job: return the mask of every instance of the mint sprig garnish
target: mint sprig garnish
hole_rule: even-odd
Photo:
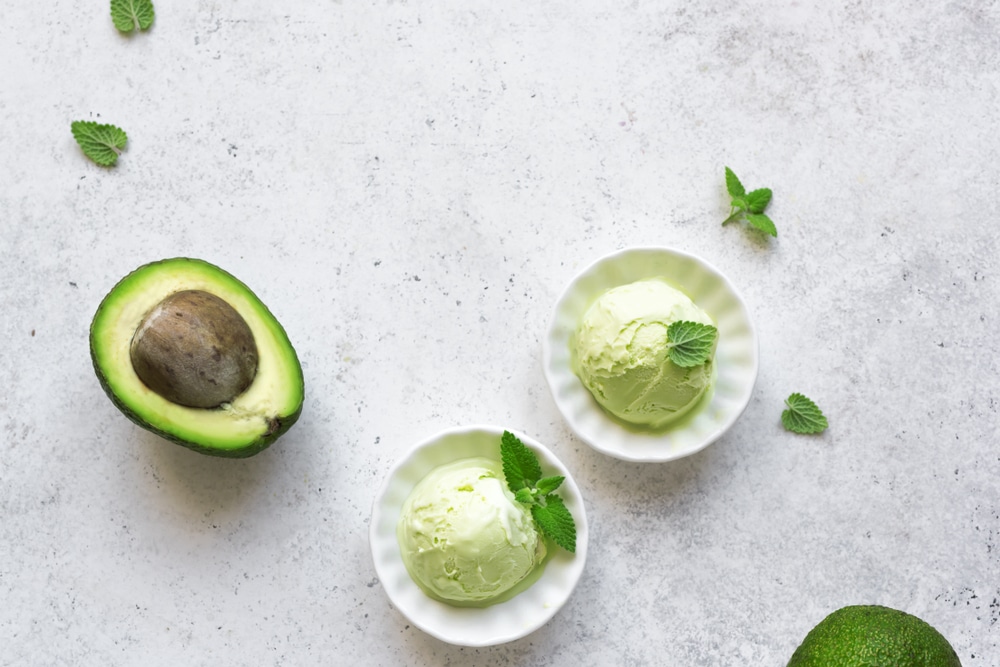
[[[111,0],[111,17],[116,28],[121,32],[127,33],[136,30],[147,30],[153,23],[155,16],[154,8],[151,0]]]
[[[501,459],[503,472],[509,488],[516,496],[519,490],[530,487],[541,478],[542,473],[540,464],[535,454],[510,432],[504,431],[501,440]]]
[[[735,174],[729,167],[725,167],[725,177],[727,190],[731,198],[731,210],[730,215],[722,224],[724,225],[742,216],[754,227],[771,236],[776,237],[778,233],[773,222],[764,212],[770,202],[772,195],[772,191],[766,187],[748,192]]]
[[[557,544],[571,553],[575,553],[576,539],[576,529],[573,517],[560,496],[553,494],[548,494],[538,503],[531,505],[531,512],[536,524],[542,532],[552,538]]]
[[[677,366],[688,368],[702,365],[710,359],[718,334],[717,328],[713,326],[691,321],[679,321],[670,324],[667,330],[668,357]]]
[[[820,433],[828,427],[828,421],[818,406],[809,398],[799,393],[792,393],[785,402],[787,409],[782,412],[781,419],[784,426],[787,430],[800,434],[815,434]]]
[[[576,526],[572,515],[561,497],[553,493],[565,481],[563,476],[542,477],[541,466],[535,453],[522,443],[515,435],[508,431],[503,432],[500,448],[502,467],[508,487],[518,502],[529,506],[533,518],[539,530],[553,540],[556,544],[570,552],[575,554],[576,540]]]
[[[99,123],[92,121],[76,121],[71,124],[71,132],[86,156],[101,166],[113,166],[127,143],[127,134],[121,129],[113,125]]]

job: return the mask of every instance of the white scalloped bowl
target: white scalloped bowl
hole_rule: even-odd
[[[391,602],[410,622],[428,634],[451,644],[474,647],[490,646],[516,640],[543,626],[568,600],[582,574],[587,554],[588,526],[581,494],[569,471],[548,449],[533,439],[512,429],[508,429],[537,454],[545,475],[562,474],[566,478],[558,492],[573,515],[577,528],[576,554],[559,549],[549,558],[539,579],[527,589],[509,600],[483,608],[455,607],[429,598],[411,579],[402,560],[396,534],[401,507],[415,485],[433,469],[459,459],[484,456],[500,460],[500,440],[504,429],[493,426],[468,426],[446,430],[416,445],[390,470],[374,501],[369,537],[376,573]]]
[[[602,258],[585,269],[572,280],[556,304],[550,327],[543,342],[544,371],[555,402],[570,428],[591,447],[615,458],[639,462],[661,462],[677,459],[699,451],[718,439],[734,424],[747,407],[757,378],[759,361],[758,340],[747,307],[731,283],[712,265],[691,254],[665,247],[638,247],[625,249]],[[602,408],[571,369],[570,339],[589,306],[608,289],[652,277],[662,277],[686,294],[715,320],[719,333],[716,361],[717,376],[709,402],[691,417],[682,419],[678,426],[657,431],[630,428],[617,421]]]

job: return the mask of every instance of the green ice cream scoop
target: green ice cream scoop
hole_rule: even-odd
[[[687,369],[676,365],[668,357],[667,329],[673,322],[688,321],[715,326],[711,318],[686,295],[658,277],[613,288],[599,297],[586,312],[570,343],[573,370],[602,407],[621,420],[632,424],[654,428],[665,427],[692,411],[711,388],[714,376],[714,353],[707,363]]]
[[[465,606],[484,606],[496,601],[528,577],[544,559],[547,547],[539,537],[528,509],[516,501],[504,482],[501,463],[490,459],[478,457],[458,461],[435,469],[417,484],[403,505],[397,529],[397,536],[403,561],[411,577],[426,594],[440,601]]]

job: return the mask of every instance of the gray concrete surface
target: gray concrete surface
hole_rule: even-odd
[[[274,2],[160,1],[151,31],[125,38],[112,27],[105,1],[9,4],[0,31],[0,444],[0,665],[784,665],[803,635],[826,614],[845,604],[878,603],[917,613],[949,638],[967,667],[1000,665],[1000,449],[998,445],[1000,278],[998,274],[1000,3],[927,1],[547,2]],[[487,649],[456,648],[423,635],[390,606],[371,565],[367,532],[374,489],[408,446],[440,429],[472,422],[520,428],[548,445],[570,467],[586,498],[592,531],[587,569],[572,599],[546,627],[517,642]],[[631,245],[671,245],[702,256],[730,276],[749,304],[761,335],[761,371],[752,403],[731,433],[698,455],[670,464],[629,464],[595,453],[566,429],[541,375],[540,342],[556,297],[575,272],[601,255]],[[213,460],[162,441],[126,421],[100,390],[88,355],[88,326],[99,301],[118,279],[145,261],[180,255],[213,261],[248,283],[282,321],[304,364],[308,396],[300,423],[271,449],[246,461]],[[778,239],[766,240],[739,225],[719,226],[729,211],[722,178],[727,164],[751,187],[771,186]],[[82,156],[69,131],[78,118],[118,124],[131,138],[117,167],[101,169]],[[779,425],[784,398],[793,390],[808,394],[824,408],[832,427],[820,437],[792,436]]]

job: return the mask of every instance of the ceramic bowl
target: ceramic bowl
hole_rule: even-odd
[[[380,582],[394,606],[414,625],[438,639],[456,645],[477,647],[495,645],[518,639],[538,629],[554,616],[569,598],[583,571],[587,553],[588,526],[581,494],[570,473],[551,451],[533,439],[512,429],[508,429],[537,454],[545,475],[562,475],[566,478],[558,492],[573,515],[577,528],[576,554],[556,548],[539,579],[527,589],[509,600],[483,608],[455,607],[429,598],[411,579],[401,558],[396,532],[402,505],[416,484],[433,469],[459,459],[484,456],[499,460],[501,437],[504,429],[492,426],[468,426],[446,430],[414,446],[389,472],[374,501],[370,531],[370,542],[375,569]]]
[[[576,276],[567,287],[556,304],[549,329],[543,341],[543,361],[545,374],[555,402],[571,429],[594,449],[619,459],[640,462],[661,462],[677,459],[699,451],[718,439],[735,423],[748,405],[757,378],[759,361],[758,339],[745,303],[729,280],[711,264],[691,254],[667,247],[638,247],[623,250],[599,259]],[[629,427],[615,419],[599,405],[571,368],[570,339],[590,305],[608,289],[640,280],[660,276],[682,291],[713,318],[719,330],[714,390],[706,405],[691,417],[683,418],[677,426],[655,431]]]

